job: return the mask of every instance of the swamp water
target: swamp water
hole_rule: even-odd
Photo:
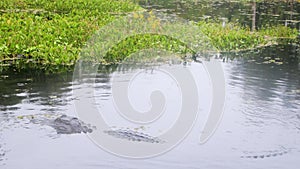
[[[93,97],[97,101],[95,105],[104,113],[105,120],[119,130],[105,131],[109,134],[120,137],[127,137],[124,141],[134,141],[142,136],[146,143],[159,142],[158,138],[152,136],[158,135],[171,126],[178,116],[180,105],[180,90],[174,79],[159,70],[164,67],[184,67],[193,73],[198,88],[199,100],[199,113],[196,121],[190,133],[180,144],[170,151],[156,157],[143,159],[134,159],[122,158],[111,154],[101,149],[87,137],[84,131],[100,132],[95,128],[73,118],[77,116],[74,104],[77,98],[72,94],[84,86],[73,82],[73,73],[66,73],[58,75],[46,75],[30,70],[17,72],[12,69],[2,72],[0,78],[0,168],[9,169],[23,168],[34,169],[60,168],[64,169],[127,168],[171,168],[212,168],[243,168],[247,169],[262,168],[295,169],[299,167],[300,140],[300,66],[297,60],[299,56],[298,46],[273,46],[254,51],[235,54],[229,53],[220,55],[217,61],[221,63],[225,78],[226,97],[223,117],[214,135],[204,144],[199,144],[199,139],[208,115],[212,98],[211,85],[208,75],[202,63],[192,62],[185,64],[168,64],[155,67],[136,67],[132,65],[121,67],[115,66],[99,68],[99,73],[95,79],[95,92]],[[152,90],[157,89],[163,91],[167,104],[165,108],[166,115],[157,121],[158,125],[133,125],[119,115],[114,104],[111,90],[113,76],[126,76],[133,73],[138,73],[129,88],[129,96],[135,109],[146,112],[150,107],[149,98]],[[143,7],[152,8],[159,8],[196,21],[199,16],[197,12],[189,13],[184,4],[179,12],[172,8],[172,3],[165,3],[171,7],[160,5],[151,5],[151,0]],[[225,17],[230,21],[230,16],[243,18],[245,25],[251,24],[245,11],[241,16],[237,11],[227,15],[218,10],[213,10],[205,14],[221,12],[215,16]],[[280,22],[285,19],[299,20],[299,15],[295,11],[299,10],[299,3],[293,7],[293,13],[284,12],[279,16],[292,18],[274,19]],[[249,6],[233,2],[233,6],[228,6],[234,11],[238,10],[247,11]],[[64,125],[79,127],[88,127],[81,130],[73,130]],[[150,134],[135,136],[129,130]],[[222,3],[213,3],[215,8],[222,8]],[[54,127],[58,121],[62,128]],[[60,132],[68,129],[72,132]],[[244,59],[239,58],[242,54]]]
[[[116,127],[155,135],[159,135],[165,129],[172,126],[172,121],[176,120],[180,106],[180,91],[174,79],[159,70],[164,67],[170,67],[183,66],[192,72],[198,87],[199,97],[199,113],[196,122],[188,136],[180,144],[170,151],[156,157],[136,160],[118,157],[99,148],[83,133],[60,133],[54,128],[40,121],[40,123],[33,123],[26,119],[56,118],[63,114],[69,117],[76,117],[74,103],[77,98],[71,93],[83,87],[72,82],[72,72],[59,75],[39,75],[35,72],[19,72],[9,71],[1,73],[1,102],[0,111],[1,127],[0,138],[1,154],[0,158],[1,168],[106,168],[242,168],[295,168],[299,167],[300,144],[300,67],[298,63],[286,60],[281,64],[268,62],[268,57],[275,53],[280,53],[280,47],[276,46],[252,53],[248,59],[217,59],[222,65],[225,76],[226,97],[224,115],[218,128],[209,141],[204,144],[199,144],[199,138],[207,118],[212,98],[210,80],[202,63],[174,64],[162,65],[155,68],[142,68],[130,65],[122,67],[115,66],[100,68],[96,79],[94,96],[96,101],[96,105],[103,114],[107,122]],[[166,99],[166,115],[153,124],[147,125],[133,125],[119,115],[113,103],[111,90],[112,78],[116,76],[125,76],[134,73],[138,73],[129,88],[129,95],[132,104],[138,111],[146,111],[150,108],[149,97],[152,90],[157,89],[162,91]],[[101,132],[93,128],[94,132]]]

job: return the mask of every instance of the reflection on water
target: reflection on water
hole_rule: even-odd
[[[300,3],[297,1],[275,1],[273,0],[255,2],[257,3],[253,4],[252,2],[246,3],[242,1],[216,0],[188,0],[184,1],[178,0],[142,0],[139,1],[140,5],[147,9],[154,9],[171,14],[175,14],[176,15],[190,20],[197,21],[210,18],[211,19],[224,21],[229,22],[237,22],[243,25],[251,27],[253,19],[253,7],[255,10],[256,15],[255,24],[260,27],[279,24],[282,25],[290,26],[295,28],[299,28],[300,24]]]
[[[203,65],[199,63],[193,63],[185,65],[194,75],[199,88],[200,104],[200,113],[196,123],[190,134],[178,147],[163,155],[150,159],[132,160],[116,157],[98,148],[83,134],[67,134],[57,135],[54,129],[48,126],[35,124],[24,124],[17,117],[23,115],[36,115],[40,114],[51,115],[65,114],[69,116],[76,116],[74,105],[74,97],[71,91],[83,87],[72,82],[72,72],[59,75],[38,75],[34,72],[18,72],[10,71],[2,73],[0,77],[0,163],[2,168],[93,168],[213,168],[240,168],[241,164],[245,168],[295,168],[299,167],[300,144],[300,68],[298,63],[290,62],[286,58],[294,57],[283,53],[281,59],[286,59],[283,64],[265,63],[266,57],[273,57],[270,48],[264,52],[247,54],[252,56],[247,59],[237,59],[225,61],[221,60],[224,69],[226,81],[226,105],[223,119],[216,133],[207,143],[202,145],[198,144],[199,136],[204,125],[212,98],[210,82]],[[143,71],[142,76],[133,83],[130,95],[134,99],[137,110],[149,107],[147,92],[154,86],[166,91],[166,98],[169,105],[166,112],[168,117],[159,123],[171,125],[170,121],[175,120],[174,115],[178,105],[178,94],[176,84],[171,79],[159,74],[156,69],[142,68],[133,68],[129,64],[129,68],[116,66],[108,67],[102,67],[96,78],[95,95],[99,109],[106,113],[106,120],[122,127],[129,127],[145,133],[154,132],[158,133],[165,129],[164,124],[157,127],[134,125],[128,126],[129,122],[119,117],[112,102],[111,91],[111,78],[116,75],[125,76],[134,71]]]
[[[231,70],[229,84],[234,91],[235,97],[239,97],[234,108],[239,111],[243,117],[243,121],[238,122],[245,127],[246,135],[259,144],[263,144],[265,146],[276,145],[285,147],[284,143],[295,144],[294,140],[290,137],[294,134],[299,136],[299,125],[300,127],[299,114],[300,99],[299,86],[300,82],[299,80],[300,74],[298,65],[279,65],[259,64],[252,62],[254,63],[244,63],[230,64]],[[246,144],[250,142],[248,139],[244,139]],[[247,135],[250,133],[258,133],[254,135]],[[260,149],[259,146],[254,149]]]

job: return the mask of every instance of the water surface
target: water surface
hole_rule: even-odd
[[[172,123],[178,116],[178,106],[180,102],[180,91],[174,80],[159,70],[164,67],[184,66],[192,72],[198,85],[200,104],[199,115],[195,125],[186,139],[174,149],[162,155],[150,159],[134,160],[117,157],[99,148],[84,134],[59,135],[53,128],[40,124],[23,123],[17,116],[32,115],[40,116],[44,114],[50,115],[63,114],[71,116],[76,116],[74,105],[74,100],[78,99],[72,94],[72,90],[78,90],[81,86],[72,82],[72,72],[59,75],[39,75],[35,72],[28,71],[22,72],[7,71],[2,73],[0,77],[1,85],[1,96],[0,115],[1,119],[0,144],[0,156],[2,168],[92,168],[208,168],[261,168],[295,168],[299,167],[300,143],[300,67],[298,63],[286,60],[281,64],[264,62],[280,47],[275,47],[271,49],[266,49],[257,55],[251,53],[249,59],[218,59],[224,70],[226,82],[226,105],[223,118],[218,129],[211,139],[206,144],[199,144],[199,138],[207,118],[212,97],[211,86],[208,76],[202,64],[193,62],[188,64],[164,65],[155,68],[131,66],[121,68],[117,66],[107,67],[100,67],[100,72],[96,79],[95,96],[99,108],[104,114],[105,120],[113,126],[135,129],[139,131],[155,135],[165,131],[168,127],[172,127]],[[113,76],[125,76],[135,72],[139,74],[131,84],[129,96],[133,101],[133,105],[137,110],[146,111],[149,107],[149,95],[153,89],[159,89],[164,92],[167,102],[166,115],[151,125],[143,125],[133,124],[121,117],[114,105],[111,93],[111,84]],[[283,57],[295,58],[287,54]]]

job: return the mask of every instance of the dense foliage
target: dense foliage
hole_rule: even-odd
[[[37,64],[43,68],[47,68],[51,65],[58,66],[62,66],[73,65],[76,61],[82,48],[93,33],[117,17],[121,17],[132,11],[142,10],[142,8],[128,0],[42,0],[2,0],[0,4],[0,61],[1,65],[9,65],[13,64],[21,67],[27,64]],[[225,51],[242,50],[280,43],[292,42],[296,41],[298,30],[283,26],[277,26],[265,27],[253,33],[249,28],[233,23],[228,23],[224,26],[220,21],[206,20],[195,23],[210,40],[212,45],[220,51]],[[110,50],[106,58],[106,63],[114,63],[118,62],[128,55],[145,48],[152,48],[156,47],[168,49],[177,52],[187,52],[186,48],[176,40],[172,42],[168,37],[148,34],[146,35],[140,35],[125,39]]]

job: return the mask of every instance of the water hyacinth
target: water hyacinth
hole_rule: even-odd
[[[0,71],[5,66],[9,66],[14,65],[17,69],[22,69],[28,66],[37,69],[47,70],[49,72],[56,72],[61,70],[61,67],[67,67],[75,64],[82,49],[90,37],[103,26],[111,22],[115,19],[123,16],[130,12],[143,10],[140,6],[129,0],[113,1],[115,0],[68,0],[64,1],[60,0],[56,1],[40,0],[35,1],[29,0],[3,0],[0,4]],[[212,45],[220,51],[237,51],[249,49],[281,43],[297,43],[298,30],[283,26],[275,26],[265,27],[257,31],[253,32],[247,27],[242,26],[237,23],[224,23],[207,19],[196,23],[201,31],[210,39]],[[179,41],[164,36],[145,34],[128,38],[117,44],[111,48],[103,61],[106,64],[113,64],[118,63],[127,56],[142,49],[153,48],[161,48],[169,50],[176,53],[194,53],[198,51],[190,51]]]

